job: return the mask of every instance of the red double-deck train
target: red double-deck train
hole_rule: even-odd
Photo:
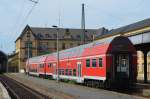
[[[45,76],[52,77],[50,78],[57,79],[58,76],[60,78],[58,79],[63,79],[74,80],[78,83],[86,83],[84,84],[92,83],[100,85],[100,84],[107,85],[122,83],[126,82],[127,83],[132,83],[136,82],[137,72],[137,58],[136,51],[133,45],[127,37],[119,36],[118,37],[114,37],[102,40],[98,40],[91,43],[72,48],[60,51],[59,52],[59,67],[57,64],[57,53],[54,53],[36,57],[30,58],[26,63],[26,72],[30,74],[30,75]]]

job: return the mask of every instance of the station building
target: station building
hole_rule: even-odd
[[[19,71],[18,64],[18,53],[13,52],[12,54],[8,55],[8,71],[11,72],[18,72]]]
[[[63,50],[69,48],[81,45],[93,41],[93,35],[97,35],[97,33],[101,33],[102,34],[108,31],[104,28],[96,29],[86,29],[84,33],[82,29],[78,29],[60,28],[51,28],[33,27],[27,25],[22,32],[18,38],[16,39],[15,44],[16,46],[15,53],[10,56],[10,62],[9,60],[10,66],[10,68],[12,64],[14,67],[18,67],[19,69],[16,70],[24,70],[25,68],[25,64],[28,57],[32,57],[49,53],[56,52],[57,48],[57,34],[58,32],[59,44],[59,50]]]

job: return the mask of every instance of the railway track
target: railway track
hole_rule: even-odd
[[[5,86],[8,91],[8,92],[12,99],[51,99],[51,98],[40,93],[22,84],[4,75],[0,75],[0,82]]]

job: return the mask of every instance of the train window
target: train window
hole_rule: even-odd
[[[72,76],[72,69],[69,69],[69,71],[68,75],[71,76]]]
[[[65,75],[68,75],[68,69],[65,70]]]
[[[42,64],[42,68],[44,68],[44,64]]]
[[[60,70],[58,72],[60,76],[61,74],[61,69],[57,69]]]
[[[126,59],[122,59],[121,61],[122,67],[126,67],[127,63],[127,60]]]
[[[52,64],[50,63],[48,63],[48,68],[52,67]]]
[[[64,75],[64,69],[62,69],[62,73],[60,74]]]
[[[103,66],[102,62],[102,58],[99,58],[99,67],[102,67]]]
[[[96,67],[97,63],[96,65],[96,59],[92,59],[92,67]]]
[[[57,70],[58,71],[56,68],[55,73],[58,74]]]
[[[44,64],[40,64],[39,66],[40,68],[44,68]]]
[[[86,67],[90,67],[90,59],[86,59]]]
[[[73,69],[73,76],[76,76],[76,69]]]

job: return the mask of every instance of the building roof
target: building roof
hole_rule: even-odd
[[[55,28],[44,28],[34,27],[30,27],[33,33],[37,39],[56,39],[57,35],[57,29]],[[71,39],[78,40],[82,38],[83,36],[83,30],[79,29],[74,29],[64,28],[60,28],[58,29],[59,35],[59,39]],[[95,34],[97,30],[95,29],[86,29],[86,40],[91,40],[93,34]]]
[[[86,33],[85,38],[87,40],[92,40],[93,38],[93,34],[97,40],[98,38],[109,35],[113,35],[121,33],[124,33],[140,29],[146,27],[150,26],[150,18],[147,19],[143,20],[135,23],[124,26],[119,28],[113,29],[108,31],[108,30],[104,28],[94,29],[86,29]],[[56,39],[57,35],[57,29],[55,28],[49,28],[35,27],[31,27],[28,25],[27,25],[21,34],[17,39],[16,41],[20,38],[21,38],[24,33],[24,31],[25,31],[29,28],[30,28],[32,32],[36,39]],[[84,33],[83,35],[83,31],[82,29],[78,29],[64,28],[59,28],[59,39],[66,39],[79,40],[83,39]]]
[[[66,39],[79,40],[83,39],[84,33],[83,35],[83,30],[81,29],[63,28],[57,28],[59,29],[53,28],[37,27],[30,27],[28,24],[24,29],[20,35],[17,39],[16,42],[19,38],[23,37],[23,36],[26,30],[27,31],[29,29],[31,30],[33,34],[36,39],[43,39],[41,40],[45,39],[46,40],[50,39],[50,40],[58,38],[57,37],[57,29],[59,32],[59,39]],[[93,39],[93,35],[103,34],[103,33],[105,30],[105,28],[102,28],[98,29],[86,29],[85,32],[85,39],[87,40],[91,40]]]
[[[150,18],[143,20],[135,23],[124,26],[119,28],[113,29],[102,35],[99,35],[95,38],[100,38],[102,36],[111,35],[109,34],[114,34],[125,33],[136,30],[146,27],[150,26]]]

